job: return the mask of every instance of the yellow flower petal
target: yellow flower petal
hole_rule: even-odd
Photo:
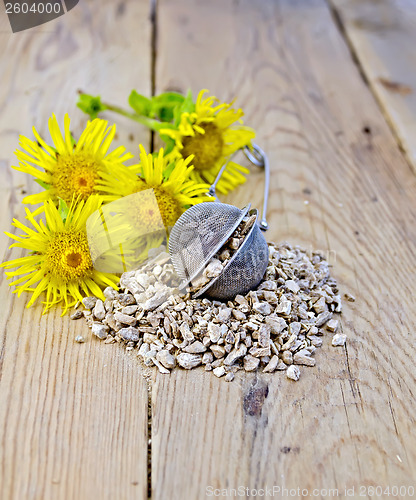
[[[146,152],[144,147],[140,144],[140,165],[128,168],[117,169],[111,168],[108,175],[104,175],[99,184],[99,190],[103,193],[101,197],[106,201],[113,201],[132,194],[152,189],[158,205],[159,211],[165,227],[173,226],[176,221],[188,206],[207,201],[214,201],[214,198],[207,196],[209,185],[204,182],[196,182],[190,178],[194,167],[190,164],[192,158],[172,160],[165,156],[162,148],[154,157]],[[146,212],[146,207],[140,206],[133,206],[129,216],[133,224],[138,223],[139,218],[149,216],[149,221],[154,219]],[[154,197],[149,195],[148,204],[149,211],[153,213],[152,201]]]
[[[125,148],[121,146],[107,154],[115,135],[115,125],[108,127],[107,121],[99,119],[88,122],[77,143],[73,146],[70,129],[70,118],[65,114],[63,132],[60,130],[56,116],[52,115],[49,121],[49,131],[53,141],[53,147],[49,146],[40,136],[37,131],[33,130],[37,143],[22,136],[20,140],[20,145],[23,150],[16,153],[19,160],[19,166],[13,168],[30,175],[49,186],[43,193],[27,196],[23,203],[34,204],[40,203],[47,199],[51,199],[56,205],[61,197],[67,204],[71,203],[74,196],[81,200],[85,200],[90,196],[97,193],[97,182],[101,180],[101,175],[108,172],[109,167],[122,167],[126,161],[133,156],[125,152]]]
[[[15,291],[19,295],[26,291],[33,294],[27,306],[31,306],[43,292],[47,292],[44,312],[57,303],[64,303],[63,314],[76,301],[91,292],[98,296],[103,296],[100,286],[107,285],[117,289],[116,285],[119,278],[111,273],[97,273],[93,266],[88,243],[85,224],[87,219],[100,205],[101,201],[97,195],[90,197],[86,202],[74,200],[70,207],[64,224],[52,200],[46,201],[44,205],[44,216],[46,223],[42,220],[38,223],[34,218],[33,213],[27,210],[27,221],[32,227],[26,226],[17,220],[13,224],[24,232],[23,236],[10,235],[17,241],[12,246],[32,250],[35,254],[5,262],[0,266],[9,269],[16,269],[6,273],[9,278],[17,278],[9,284],[15,287]]]
[[[232,103],[221,103],[214,96],[203,98],[207,90],[202,90],[196,100],[194,113],[183,113],[177,129],[163,129],[159,132],[175,140],[175,146],[169,154],[169,158],[173,160],[186,157],[192,154],[194,155],[193,163],[194,169],[190,176],[195,182],[205,182],[212,183],[223,165],[230,157],[234,153],[245,146],[250,145],[255,135],[254,130],[241,125],[242,109],[232,109]],[[246,180],[244,173],[248,173],[248,169],[234,167],[229,164],[217,185],[217,192],[225,194]]]

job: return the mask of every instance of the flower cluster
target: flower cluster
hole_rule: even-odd
[[[62,132],[54,114],[49,120],[50,144],[33,128],[34,140],[20,136],[20,149],[16,151],[18,165],[12,168],[34,177],[43,190],[25,197],[23,203],[38,206],[31,212],[27,207],[25,224],[14,218],[12,225],[23,234],[5,233],[15,241],[11,246],[25,249],[26,255],[1,264],[19,296],[23,292],[32,292],[27,308],[44,293],[44,312],[57,303],[63,303],[63,314],[78,301],[91,294],[104,299],[102,289],[108,285],[116,289],[120,275],[107,269],[99,270],[95,264],[87,227],[93,215],[99,219],[106,204],[122,199],[130,200],[135,193],[152,193],[157,210],[142,202],[131,206],[129,224],[153,224],[155,210],[165,229],[171,228],[186,209],[195,204],[215,200],[207,193],[223,163],[230,161],[217,187],[219,192],[225,193],[244,182],[248,169],[228,160],[239,149],[250,144],[254,136],[254,131],[235,122],[241,121],[242,111],[233,109],[231,104],[218,102],[214,97],[205,98],[202,90],[194,103],[190,94],[185,97],[173,92],[149,99],[132,91],[129,101],[134,110],[131,117],[157,131],[166,144],[165,148],[149,155],[141,144],[138,164],[127,166],[126,162],[134,157],[122,145],[110,151],[117,127],[96,116],[105,109],[128,113],[101,102],[100,98],[82,94],[78,106],[92,117],[77,141],[71,133],[69,116],[65,116]],[[117,229],[124,232],[123,225]]]
[[[77,105],[92,118],[107,110],[121,114],[141,123],[157,133],[166,144],[165,153],[170,160],[185,159],[193,154],[193,168],[191,179],[212,184],[224,163],[228,161],[233,154],[245,146],[250,146],[255,136],[254,129],[242,125],[243,110],[233,108],[233,103],[223,103],[213,96],[205,97],[207,90],[201,90],[194,102],[191,92],[185,96],[171,92],[161,94],[150,99],[134,91],[130,94],[129,103],[134,112],[130,112],[118,107],[101,101],[100,97],[81,94]],[[217,192],[225,194],[246,181],[248,169],[230,160],[217,185]]]

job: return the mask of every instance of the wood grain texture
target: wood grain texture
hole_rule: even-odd
[[[268,239],[288,240],[328,252],[342,291],[351,291],[358,298],[354,304],[346,303],[341,329],[350,336],[347,349],[332,349],[328,337],[313,369],[304,369],[297,385],[278,374],[239,375],[230,385],[202,371],[175,371],[169,376],[154,375],[152,391],[152,498],[204,499],[207,485],[217,488],[238,487],[339,488],[339,498],[345,498],[344,488],[362,485],[413,485],[416,456],[414,404],[415,313],[411,287],[415,281],[416,183],[369,89],[363,82],[324,0],[250,0],[222,1],[160,0],[157,18],[156,90],[209,88],[223,100],[238,96],[237,103],[245,108],[248,123],[258,130],[258,142],[269,154],[273,169]],[[77,333],[89,334],[85,326],[51,314],[40,319],[40,307],[24,310],[25,301],[10,294],[2,274],[0,296],[4,308],[0,320],[0,497],[38,499],[143,498],[147,497],[147,390],[136,361],[116,346],[90,341],[80,346],[72,341]],[[82,115],[73,108],[76,88],[103,94],[122,105],[132,87],[150,93],[150,30],[147,2],[99,2],[83,0],[73,11],[53,23],[20,35],[10,35],[4,16],[0,17],[1,62],[0,112],[1,229],[8,229],[11,217],[20,213],[21,190],[34,190],[33,182],[9,169],[19,132],[29,135],[33,123],[45,134],[48,115],[73,110],[75,134],[81,130]],[[241,206],[250,201],[259,207],[262,195],[262,174],[254,171],[250,182],[226,199]],[[126,143],[133,126],[119,119],[119,143]],[[134,126],[135,140],[148,143],[148,134]],[[10,258],[7,237],[0,238],[3,258]]]
[[[339,498],[345,498],[344,488],[363,485],[415,485],[416,443],[414,434],[415,354],[415,312],[411,289],[415,279],[416,207],[416,179],[409,168],[368,87],[364,83],[324,0],[250,0],[222,1],[160,0],[157,15],[156,91],[208,88],[222,100],[237,96],[237,102],[246,112],[246,123],[257,129],[257,143],[269,153],[272,169],[268,240],[284,240],[327,251],[342,292],[351,291],[357,298],[356,303],[345,303],[341,328],[350,337],[346,349],[333,349],[328,336],[316,356],[317,367],[303,369],[299,383],[288,382],[282,374],[239,375],[230,385],[202,371],[176,372],[169,377],[156,375],[152,393],[152,492],[155,499],[205,498],[206,487],[224,488],[277,486],[289,488],[338,488]],[[257,172],[246,185],[226,198],[240,207],[249,201],[260,207],[263,175]],[[318,498],[332,498],[323,492]]]
[[[412,166],[416,170],[416,73],[414,69],[416,64],[416,55],[414,49],[416,42],[416,3],[411,0],[330,0],[341,23],[352,50],[359,63],[364,74],[376,96],[385,115],[398,138]]]
[[[59,316],[60,309],[41,318],[41,306],[25,310],[26,299],[11,294],[2,271],[0,293],[2,308],[0,323],[0,498],[5,499],[134,499],[147,497],[147,421],[148,391],[136,359],[117,346],[104,345],[93,339],[84,321],[75,322]],[[101,94],[122,105],[133,87],[145,93],[150,93],[150,34],[149,7],[147,2],[84,1],[60,19],[26,32],[12,34],[3,10],[0,17],[0,118],[0,230],[10,230],[11,219],[24,213],[20,203],[25,192],[33,192],[37,185],[26,176],[11,170],[19,133],[32,137],[32,124],[48,138],[47,120],[54,111],[61,124],[66,111],[72,118],[72,130],[77,137],[87,120],[75,106],[77,88]],[[149,133],[118,119],[118,143],[136,149],[139,141],[149,144]],[[2,260],[17,257],[20,252],[7,250],[10,240],[2,234],[0,241]],[[87,339],[86,344],[76,344],[73,338],[82,333]],[[127,140],[133,131],[134,142]]]

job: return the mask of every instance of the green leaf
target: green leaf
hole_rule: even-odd
[[[130,94],[128,101],[130,106],[132,107],[137,114],[145,116],[150,116],[152,108],[152,101],[146,97],[140,94],[139,95],[135,89]]]
[[[69,212],[69,208],[65,201],[63,199],[59,198],[59,202],[58,209],[59,214],[63,222],[65,222],[67,218]]]
[[[184,100],[181,105],[175,108],[174,113],[174,119],[173,121],[176,126],[178,126],[181,120],[181,115],[186,112],[187,113],[191,113],[195,111],[195,104],[194,104],[191,90],[188,90],[188,92]]]
[[[72,132],[70,132],[71,143],[73,148],[75,147],[77,142]]]
[[[165,144],[164,150],[166,155],[172,151],[175,145],[175,140],[171,137],[168,136],[164,134],[160,134],[160,138],[162,139]]]
[[[181,103],[184,101],[185,97],[184,95],[176,92],[165,92],[153,97],[152,100],[155,102],[163,103],[167,104],[172,103],[172,105],[174,104]]]
[[[77,107],[90,116],[91,120],[96,119],[99,113],[106,110],[107,108],[101,101],[100,96],[94,96],[86,94],[80,94],[77,104]]]
[[[162,106],[157,109],[157,113],[156,116],[163,122],[171,122],[173,119],[174,114],[173,113],[173,108],[169,107]]]
[[[164,122],[171,122],[174,117],[174,110],[183,103],[185,97],[179,93],[171,92],[166,92],[152,98],[152,116],[156,117]]]
[[[195,104],[193,101],[192,93],[191,90],[188,90],[187,94],[183,102],[181,109],[182,112],[188,112],[190,113],[195,111]]]
[[[174,161],[167,165],[167,166],[163,173],[163,176],[165,180],[168,180],[170,176],[176,165],[176,162]]]
[[[35,179],[35,182],[39,184],[42,188],[47,189],[48,189],[52,186],[49,184],[48,184],[45,182],[38,179]]]

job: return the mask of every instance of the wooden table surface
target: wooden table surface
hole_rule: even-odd
[[[396,490],[392,487],[416,487],[415,378],[416,189],[415,160],[416,61],[414,56],[416,16],[410,1],[336,0],[159,0],[153,9],[146,0],[82,0],[69,14],[37,28],[12,35],[3,7],[0,16],[0,230],[9,230],[12,217],[23,215],[21,198],[36,187],[30,178],[11,169],[19,133],[30,136],[33,124],[45,135],[48,117],[54,112],[60,121],[68,111],[77,135],[86,119],[75,106],[79,87],[123,106],[132,87],[143,93],[206,88],[225,101],[235,97],[246,113],[246,123],[257,129],[257,143],[268,152],[272,167],[268,240],[283,240],[328,252],[341,291],[356,295],[355,303],[345,302],[341,328],[349,336],[346,348],[331,348],[329,335],[316,354],[317,366],[304,369],[298,384],[287,380],[283,374],[240,374],[229,384],[201,370],[174,370],[169,376],[155,373],[146,381],[136,358],[117,345],[106,345],[91,337],[86,324],[59,317],[59,309],[43,317],[40,306],[25,310],[26,299],[12,295],[1,272],[0,367],[0,499],[26,499],[199,499],[209,497],[214,489],[275,487],[275,498],[410,498],[411,490]],[[139,141],[149,148],[151,135],[138,125],[117,117],[118,141],[137,154]],[[262,173],[252,172],[251,181],[228,196],[230,203],[261,205]],[[7,249],[10,242],[4,234],[0,239],[0,249],[3,260],[20,255]],[[85,344],[74,343],[77,333],[89,336]],[[383,486],[383,495],[372,492],[370,486]]]

